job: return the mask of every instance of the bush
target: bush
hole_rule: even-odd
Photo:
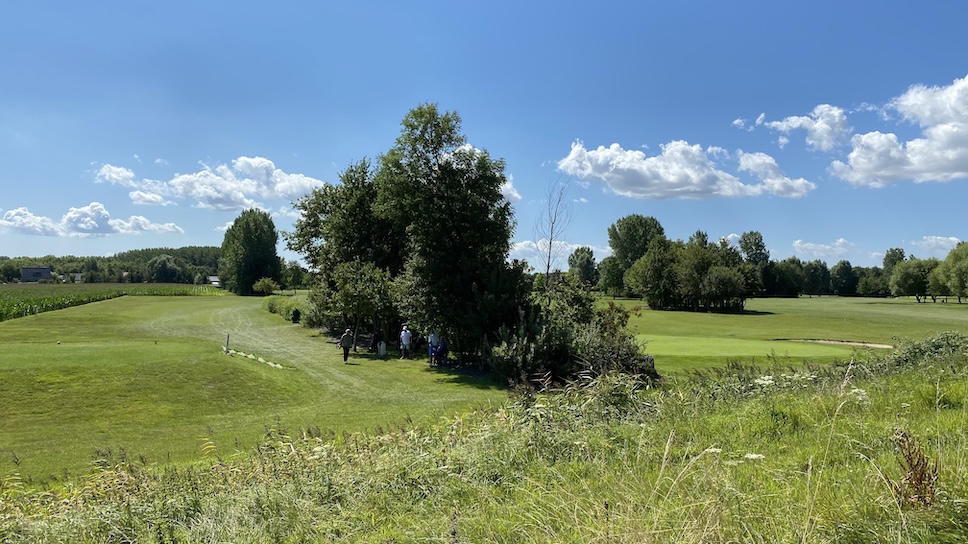
[[[279,295],[275,295],[264,298],[263,308],[271,313],[279,315],[288,321],[295,323],[299,323],[302,317],[303,311],[300,307],[300,302],[291,297]]]

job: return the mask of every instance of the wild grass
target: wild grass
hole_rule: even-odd
[[[301,542],[305,541],[390,542],[962,542],[968,537],[968,336],[945,334],[907,344],[888,354],[815,368],[763,367],[735,364],[731,368],[675,377],[657,387],[621,375],[605,375],[552,392],[523,395],[499,408],[473,411],[429,424],[407,424],[355,433],[321,434],[310,429],[269,428],[260,447],[229,454],[214,440],[206,464],[152,470],[135,459],[106,454],[86,480],[57,490],[27,489],[11,476],[0,487],[0,533],[7,542],[69,541],[86,542]]]

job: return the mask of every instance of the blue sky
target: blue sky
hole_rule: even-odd
[[[967,235],[962,217],[968,191],[968,4],[961,2],[602,2],[172,2],[145,5],[129,2],[19,2],[0,5],[0,256],[108,255],[129,249],[221,244],[224,228],[247,206],[270,210],[281,232],[293,226],[291,202],[321,184],[338,182],[339,171],[362,157],[374,158],[392,146],[406,111],[426,101],[460,113],[470,143],[506,160],[517,223],[513,255],[530,259],[542,242],[535,232],[550,185],[567,181],[571,218],[560,253],[588,244],[599,259],[608,255],[607,226],[632,212],[657,217],[670,238],[686,239],[698,228],[715,240],[751,230],[761,231],[772,256],[878,266],[886,249],[898,246],[919,257],[942,256]]]

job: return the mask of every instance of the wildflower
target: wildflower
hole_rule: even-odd
[[[774,379],[772,375],[765,375],[767,376],[762,376],[753,381],[757,384],[764,387],[774,385]]]
[[[758,460],[763,459],[766,457],[764,455],[755,453],[746,453],[744,457],[744,458],[752,460]]]
[[[703,452],[704,454],[709,453],[717,454],[722,452],[722,448],[717,448],[712,447],[705,449]]]
[[[857,388],[853,388],[850,393],[855,397],[858,402],[863,403],[869,403],[870,401],[867,392],[863,389]]]

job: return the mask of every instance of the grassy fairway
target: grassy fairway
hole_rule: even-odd
[[[619,304],[628,308],[638,307],[642,310],[639,316],[632,318],[630,325],[640,338],[647,342],[647,351],[656,357],[658,371],[668,373],[684,369],[723,365],[730,360],[755,361],[779,360],[824,362],[849,359],[857,346],[796,342],[791,339],[829,340],[885,344],[896,344],[896,338],[919,339],[942,331],[953,330],[968,333],[968,304],[917,303],[912,299],[882,299],[819,297],[792,299],[755,299],[748,302],[746,314],[723,314],[651,311],[640,300],[615,300]]]
[[[487,380],[432,371],[421,361],[376,360],[360,354],[344,366],[339,349],[311,330],[288,323],[262,310],[261,299],[230,297],[125,297],[0,323],[0,414],[0,475],[18,472],[27,478],[46,479],[86,471],[97,449],[125,450],[130,457],[143,456],[148,463],[200,459],[203,445],[213,437],[219,456],[250,448],[262,437],[266,426],[283,425],[292,432],[312,427],[344,431],[385,426],[411,418],[438,417],[486,403],[503,401],[507,393]],[[227,332],[231,334],[231,347],[283,365],[283,369],[220,353]]]

